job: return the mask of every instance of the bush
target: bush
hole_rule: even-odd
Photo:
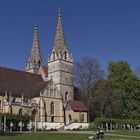
[[[89,130],[96,130],[97,128],[96,124],[93,122],[91,122],[89,126]]]
[[[102,124],[106,123],[110,123],[114,124],[115,127],[113,128],[116,129],[120,130],[125,129],[123,127],[124,123],[125,125],[129,125],[127,124],[137,127],[135,126],[140,125],[140,120],[125,119],[121,119],[109,118],[96,118],[94,124],[96,125],[94,127],[97,128]],[[89,127],[93,127],[92,125]]]

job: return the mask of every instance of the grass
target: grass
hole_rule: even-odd
[[[19,134],[4,134],[0,135],[0,140],[88,140],[88,136],[90,135],[86,134],[70,134],[64,133],[66,134],[56,133],[23,133]],[[105,138],[104,140],[138,140],[140,139],[139,135],[140,137],[140,132],[121,132],[118,131],[113,133],[114,132],[109,133],[109,132],[106,133]],[[124,135],[122,136],[116,136],[117,135]],[[115,134],[115,137],[114,135],[109,135],[111,134]],[[131,136],[133,137],[130,137]]]
[[[121,131],[109,131],[105,133],[108,134],[114,134],[121,135],[134,136],[139,136],[140,138],[140,131],[133,131],[123,130]]]

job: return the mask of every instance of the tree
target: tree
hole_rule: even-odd
[[[78,87],[74,87],[74,100],[78,101],[83,99],[82,94],[82,90]]]
[[[139,119],[140,119],[140,98],[140,79],[135,75],[131,69],[129,64],[127,62],[123,61],[120,61],[116,62],[110,62],[109,65],[109,72],[108,79],[111,81],[112,85],[112,94],[111,99],[115,98],[116,100],[110,103],[110,107],[113,109],[115,107],[116,110],[113,110],[113,111],[111,115],[114,117],[124,118]],[[115,105],[120,105],[117,107],[117,110]]]
[[[92,107],[93,105],[95,117],[106,117],[106,113],[107,115],[109,111],[108,110],[109,101],[112,90],[111,88],[111,84],[109,80],[101,80],[97,82],[96,82],[95,86],[93,88],[92,94],[93,98]]]
[[[82,93],[83,99],[85,102],[89,110],[88,115],[88,121],[90,121],[90,117],[91,107],[92,98],[91,93],[92,93],[92,89],[95,83],[99,80],[103,79],[104,75],[103,71],[102,71],[100,66],[98,62],[94,59],[90,58],[84,58],[81,62],[77,62],[75,65],[74,73],[75,75],[75,82],[77,86],[81,88],[83,95]]]
[[[135,71],[134,71],[136,76],[140,78],[140,66],[139,66],[137,67],[136,67]]]

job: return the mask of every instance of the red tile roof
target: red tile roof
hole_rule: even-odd
[[[69,101],[69,104],[72,110],[78,112],[87,112],[88,110],[84,103],[81,101]]]
[[[9,93],[11,92],[12,96],[16,96],[21,97],[22,93],[26,98],[32,98],[36,96],[39,96],[39,92],[46,86],[47,82],[44,82],[41,76],[41,75],[34,74],[21,71],[7,68],[1,67],[0,68],[0,95],[4,95],[6,91]]]

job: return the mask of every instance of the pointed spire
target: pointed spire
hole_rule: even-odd
[[[34,43],[36,42],[39,47],[38,33],[38,28],[36,24],[35,23],[34,30],[33,43]],[[34,45],[34,44],[33,44],[33,45]]]
[[[30,57],[36,61],[37,61],[41,60],[42,61],[41,57],[40,52],[39,42],[38,35],[38,29],[37,25],[35,25],[34,30],[34,34],[32,44],[32,49]]]
[[[64,34],[62,24],[61,13],[59,8],[58,13],[57,26],[56,31],[54,43],[53,49],[54,47],[54,49],[57,53],[64,52],[66,48],[66,46]]]
[[[26,70],[27,71],[31,69],[39,69],[40,65],[42,65],[42,60],[40,52],[39,42],[38,35],[38,28],[36,24],[34,27],[34,32],[32,44],[32,48],[31,53],[29,57],[29,59],[27,63]]]

